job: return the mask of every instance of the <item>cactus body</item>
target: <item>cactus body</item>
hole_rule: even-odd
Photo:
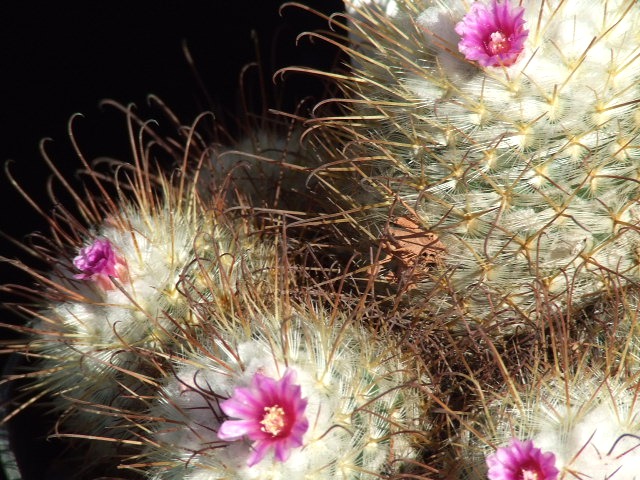
[[[451,292],[461,298],[470,318],[486,323],[500,311],[517,310],[533,318],[537,290],[546,290],[552,303],[565,304],[568,291],[574,303],[580,304],[606,287],[610,273],[632,282],[640,277],[638,247],[640,149],[638,145],[640,114],[638,109],[640,70],[639,42],[640,8],[635,1],[573,2],[522,1],[524,28],[529,31],[521,51],[507,62],[485,66],[462,55],[462,22],[469,10],[467,2],[401,0],[393,16],[385,16],[378,4],[352,4],[349,32],[354,48],[352,73],[338,80],[347,98],[344,117],[327,119],[328,126],[346,139],[344,153],[354,166],[351,180],[327,167],[327,176],[353,209],[360,207],[367,213],[358,220],[379,236],[392,217],[406,217],[424,232],[436,234],[446,250],[443,267],[414,282],[422,293],[444,290],[443,304]],[[376,204],[394,205],[392,212]]]

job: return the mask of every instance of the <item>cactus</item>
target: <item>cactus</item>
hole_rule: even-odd
[[[26,382],[9,417],[45,401],[54,408],[55,436],[77,438],[86,467],[82,479],[94,474],[151,480],[285,478],[449,478],[463,480],[554,480],[579,476],[634,478],[638,454],[637,385],[640,345],[637,340],[640,172],[638,100],[640,96],[640,5],[634,0],[606,0],[594,6],[584,1],[355,0],[346,2],[346,13],[331,16],[332,42],[342,33],[342,49],[351,57],[345,73],[327,72],[344,96],[319,103],[305,133],[298,125],[278,130],[270,118],[249,119],[239,141],[229,141],[225,127],[201,133],[202,116],[190,127],[177,126],[178,137],[160,135],[126,108],[134,163],[108,162],[112,172],[82,162],[88,179],[78,190],[46,159],[76,207],[57,207],[51,215],[29,198],[51,227],[30,250],[45,267],[45,274],[17,260],[11,262],[33,276],[37,287],[3,286],[31,301],[16,307],[31,320],[24,326],[6,325],[27,337],[4,345],[24,356],[23,368],[6,379]],[[343,111],[322,116],[327,106],[338,103]],[[156,157],[169,157],[170,164],[151,165]],[[73,459],[63,458],[64,466],[74,470]]]
[[[376,2],[347,2],[349,42],[343,48],[352,58],[351,72],[333,77],[346,98],[323,103],[342,103],[342,114],[323,117],[322,105],[311,122],[324,136],[330,133],[343,141],[341,153],[318,174],[350,213],[357,229],[364,230],[396,269],[379,280],[393,282],[404,277],[415,293],[441,298],[435,309],[463,306],[468,319],[485,325],[515,317],[517,311],[534,320],[536,291],[547,290],[552,305],[584,304],[608,286],[611,274],[632,283],[638,279],[639,153],[637,138],[640,128],[638,109],[640,67],[639,40],[640,7],[634,0],[606,1],[600,3],[523,1],[520,7],[508,0],[480,3],[400,0],[391,16]],[[386,243],[390,235],[405,247],[403,261]],[[399,219],[410,227],[396,224]]]
[[[614,376],[604,377],[601,370],[586,369],[582,372],[559,377],[543,378],[526,387],[517,400],[508,395],[489,404],[484,414],[474,425],[476,431],[485,433],[488,445],[479,446],[477,440],[468,431],[466,439],[473,438],[469,443],[463,442],[459,452],[464,467],[459,478],[479,479],[486,478],[485,460],[491,469],[493,463],[490,459],[493,448],[504,449],[513,441],[528,441],[554,458],[552,463],[560,473],[560,478],[578,477],[630,479],[634,477],[640,453],[640,426],[638,422],[637,389],[633,378],[625,379]],[[489,470],[489,479],[502,477],[492,475]],[[504,458],[504,453],[498,453],[498,458]]]
[[[49,270],[43,273],[17,260],[12,263],[32,276],[38,285],[28,291],[30,303],[18,306],[19,311],[31,319],[24,325],[3,325],[23,333],[27,339],[11,342],[8,348],[25,357],[22,367],[9,378],[26,382],[20,393],[21,402],[5,420],[20,412],[26,405],[46,398],[56,416],[56,436],[106,439],[94,444],[99,453],[90,455],[89,467],[102,457],[112,461],[116,453],[109,445],[136,445],[123,421],[122,412],[136,412],[147,407],[144,399],[158,387],[154,375],[170,353],[184,348],[176,339],[182,331],[199,328],[192,306],[197,291],[198,301],[224,311],[236,310],[239,288],[268,297],[276,293],[266,290],[276,272],[277,245],[265,237],[264,218],[246,215],[249,207],[238,208],[234,213],[222,212],[246,198],[225,170],[215,180],[201,171],[216,173],[222,152],[196,142],[193,126],[183,139],[159,139],[145,122],[140,122],[140,150],[133,150],[134,164],[111,161],[112,172],[85,164],[88,180],[84,182],[86,198],[50,164],[55,174],[76,201],[76,209],[60,209],[47,218],[51,232],[38,238],[41,243],[31,250]],[[178,174],[171,178],[159,167],[150,165],[151,154],[180,162]],[[254,171],[258,183],[260,151],[246,151],[245,156],[253,161],[244,168]],[[287,163],[287,151],[276,153],[274,146],[270,153]],[[137,118],[127,110],[132,136]],[[243,156],[237,152],[234,159],[241,163]],[[21,293],[20,287],[7,287]],[[219,149],[231,152],[232,146]],[[261,203],[254,191],[252,198]],[[229,160],[223,164],[231,170]]]
[[[640,428],[637,403],[639,363],[637,337],[638,288],[620,287],[603,295],[598,304],[582,312],[583,317],[550,314],[541,309],[544,321],[530,344],[522,337],[509,348],[505,348],[509,342],[487,335],[473,339],[480,351],[470,354],[458,337],[448,349],[453,353],[446,355],[450,366],[458,356],[462,366],[457,368],[460,379],[453,391],[460,389],[461,399],[442,391],[438,397],[450,399],[445,409],[451,428],[445,441],[447,453],[440,461],[449,478],[464,480],[528,478],[525,471],[538,472],[538,479],[601,478],[633,479],[637,462]],[[485,358],[475,364],[472,358],[489,351]]]
[[[174,357],[174,367],[167,372],[163,387],[155,400],[147,419],[140,422],[147,448],[133,468],[148,465],[149,478],[160,480],[189,477],[207,479],[222,478],[239,479],[258,478],[369,479],[409,470],[418,453],[414,444],[427,424],[423,414],[426,400],[416,385],[420,373],[415,355],[407,356],[396,349],[392,342],[374,336],[364,328],[349,321],[342,314],[325,312],[320,305],[286,305],[279,302],[261,304],[257,304],[232,318],[221,318],[220,312],[204,307],[201,311],[205,328],[195,341],[187,342],[184,354]]]
[[[242,141],[233,146],[201,145],[191,130],[183,142],[156,137],[143,121],[139,149],[134,151],[134,165],[112,161],[113,173],[85,165],[96,189],[85,201],[66,179],[59,177],[78,204],[78,214],[67,211],[49,218],[51,233],[40,255],[50,270],[44,275],[17,261],[13,263],[31,274],[40,284],[32,293],[34,305],[21,307],[33,320],[15,329],[28,336],[13,349],[31,360],[13,380],[26,379],[25,401],[16,407],[15,415],[27,404],[49,397],[56,420],[56,436],[84,440],[82,475],[123,465],[132,476],[157,479],[183,478],[187,471],[192,478],[254,478],[261,475],[310,475],[316,478],[373,478],[410,469],[419,452],[414,442],[426,420],[421,418],[426,401],[420,389],[421,362],[416,355],[407,353],[391,338],[380,337],[337,310],[326,312],[321,304],[325,293],[312,282],[301,266],[289,267],[287,238],[281,234],[280,219],[266,210],[290,194],[301,205],[305,165],[288,165],[295,154],[287,146],[289,140],[261,130],[254,135],[261,142]],[[143,144],[146,133],[160,151],[181,162],[178,174],[169,177],[162,168],[149,165],[152,149]],[[236,426],[247,422],[239,405],[247,395],[268,409],[269,415],[246,431]],[[282,196],[256,188],[262,181],[279,188]]]

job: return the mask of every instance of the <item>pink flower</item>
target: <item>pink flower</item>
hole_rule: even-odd
[[[79,253],[73,260],[74,266],[83,273],[74,275],[74,278],[82,280],[93,280],[106,290],[115,288],[109,277],[124,279],[126,278],[126,266],[124,260],[116,254],[110,241],[106,239],[96,239],[92,244],[81,249]]]
[[[523,29],[525,21],[523,20],[524,8],[519,6],[512,6],[508,0],[501,2],[494,0],[487,6],[478,2],[472,5],[470,10],[455,27],[455,31],[462,37],[458,45],[459,50],[468,60],[477,61],[482,67],[493,66],[509,66],[516,62],[524,48],[524,44],[528,36],[528,30]]]
[[[486,462],[489,468],[488,475],[488,480],[555,480],[559,474],[559,470],[555,466],[555,455],[549,451],[544,453],[538,448],[534,447],[533,441],[529,440],[522,442],[516,439],[512,439],[509,445],[505,447],[498,448],[495,453],[487,457]]]
[[[302,438],[309,426],[309,422],[304,415],[308,400],[301,398],[301,387],[292,383],[295,379],[295,372],[288,369],[282,379],[278,380],[256,373],[249,388],[236,388],[232,397],[219,404],[223,412],[230,417],[241,419],[239,420],[228,420],[222,423],[218,432],[218,437],[225,441],[237,440],[244,436],[254,441],[253,445],[254,451],[247,463],[250,467],[261,461],[269,450],[274,450],[276,460],[283,462],[289,458],[291,449],[302,445]]]

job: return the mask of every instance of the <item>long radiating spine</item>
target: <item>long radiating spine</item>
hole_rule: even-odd
[[[33,277],[37,286],[29,290],[9,285],[4,288],[17,296],[26,294],[28,301],[15,307],[29,321],[24,325],[3,325],[24,334],[24,340],[7,342],[7,349],[25,358],[6,379],[22,386],[8,410],[6,422],[33,403],[47,402],[54,418],[56,437],[87,440],[82,444],[98,451],[92,454],[77,448],[77,456],[87,455],[87,469],[104,460],[108,466],[116,468],[124,452],[141,446],[123,417],[145,411],[148,399],[159,387],[158,368],[164,369],[167,357],[186,348],[181,342],[184,332],[197,328],[193,299],[222,311],[238,309],[238,291],[244,289],[268,297],[275,293],[265,290],[278,270],[275,240],[268,240],[268,207],[284,206],[283,197],[303,203],[305,198],[295,190],[304,184],[305,163],[294,133],[265,120],[256,126],[255,141],[248,139],[224,145],[201,135],[206,113],[188,127],[176,126],[176,138],[163,137],[128,108],[109,102],[126,115],[131,145],[131,162],[110,161],[106,168],[88,163],[70,133],[86,177],[80,188],[74,187],[42,149],[46,160],[57,179],[75,202],[75,207],[58,206],[51,215],[31,201],[26,192],[16,185],[50,225],[49,235],[41,235],[30,253],[50,268],[43,273],[18,260],[10,262]],[[267,182],[271,190],[250,188]],[[266,213],[260,217],[253,210],[259,207]]]

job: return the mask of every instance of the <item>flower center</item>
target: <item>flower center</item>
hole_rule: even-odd
[[[278,404],[270,407],[264,407],[265,414],[260,422],[261,426],[261,431],[271,434],[274,437],[278,436],[284,428],[286,423],[285,412]]]
[[[487,52],[491,55],[497,55],[510,51],[511,43],[501,30],[495,32],[491,33],[489,41],[485,43]]]
[[[539,478],[538,472],[528,469],[523,469],[520,473],[519,477],[518,475],[519,480],[538,480]]]

